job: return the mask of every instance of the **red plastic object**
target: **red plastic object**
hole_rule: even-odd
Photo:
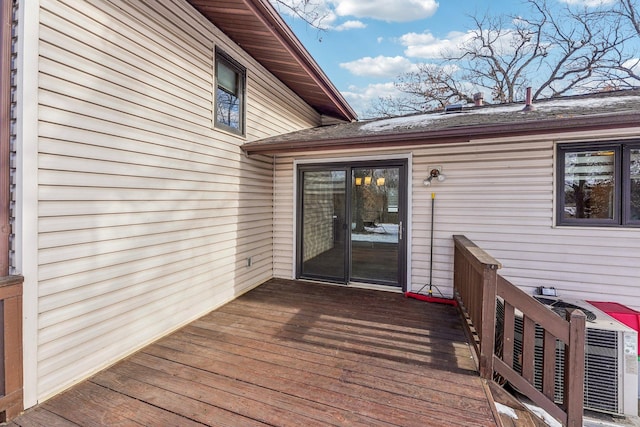
[[[411,292],[405,292],[405,297],[408,297],[428,302],[446,304],[456,307],[458,306],[457,301],[453,299],[442,298],[438,297],[429,296],[417,293]]]
[[[640,312],[618,303],[614,302],[586,301],[589,303],[624,324],[638,332],[638,355],[640,358]]]

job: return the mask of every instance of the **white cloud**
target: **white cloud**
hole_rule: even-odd
[[[354,16],[360,18],[370,18],[390,22],[406,22],[424,19],[433,16],[440,5],[434,0],[365,0],[329,0],[334,6],[335,13],[339,16]]]
[[[358,76],[375,77],[395,77],[402,73],[417,70],[416,66],[410,62],[407,58],[400,56],[390,57],[379,56],[375,57],[366,57],[353,61],[345,63],[341,63],[339,67],[346,69],[353,74]]]
[[[636,73],[640,73],[640,58],[633,58],[624,62],[623,66],[632,70]]]
[[[365,87],[350,86],[347,91],[341,91],[342,94],[349,103],[358,113],[358,114],[362,119],[372,106],[379,98],[384,98],[391,97],[395,98],[401,96],[401,92],[398,91],[393,82],[371,84]]]
[[[448,34],[446,38],[442,39],[436,37],[430,32],[420,33],[408,33],[400,37],[400,43],[406,47],[405,54],[410,57],[429,58],[440,58],[444,52],[454,52],[459,51],[461,46],[468,42],[472,38],[472,34],[463,32],[453,31]]]
[[[368,18],[389,22],[406,22],[419,20],[434,16],[439,6],[437,0],[269,0],[280,13],[292,16],[304,15],[321,28],[342,30],[355,28],[349,26],[359,21],[349,21],[334,28],[332,28],[338,17],[345,17]]]
[[[452,31],[444,38],[437,38],[431,32],[417,33],[408,33],[400,37],[400,43],[406,47],[404,52],[406,56],[429,59],[438,59],[444,56],[453,56],[460,55],[465,51],[480,51],[483,49],[477,37],[477,33],[473,31],[462,32],[456,31]],[[484,35],[492,40],[492,49],[496,55],[506,57],[513,54],[515,47],[520,45],[521,41],[521,37],[516,30],[510,29],[502,29],[493,31]]]
[[[617,0],[561,0],[559,1],[570,5],[574,6],[593,7],[597,7],[610,5],[614,4]]]
[[[349,20],[333,28],[333,30],[338,31],[343,31],[355,29],[362,29],[366,28],[366,24],[365,24],[361,21]]]

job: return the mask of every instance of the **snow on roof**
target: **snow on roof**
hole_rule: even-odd
[[[385,132],[400,129],[420,128],[440,120],[447,119],[459,114],[468,115],[509,115],[520,114],[525,115],[530,114],[523,111],[523,103],[480,107],[465,107],[461,113],[447,113],[443,112],[435,113],[427,113],[416,115],[377,120],[365,124],[360,127],[360,132]],[[593,97],[552,99],[533,104],[537,112],[549,114],[556,112],[581,110],[588,111],[604,109],[619,104],[634,104],[640,107],[640,95],[627,95],[595,98]]]

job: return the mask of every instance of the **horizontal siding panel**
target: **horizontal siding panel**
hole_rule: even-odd
[[[165,256],[184,247],[183,241],[188,239],[190,247],[196,254],[196,250],[208,251],[214,256],[221,250],[252,243],[258,244],[265,239],[270,239],[272,230],[266,229],[264,236],[255,230],[233,230],[233,226],[219,227],[220,231],[210,229],[205,234],[200,230],[191,230],[180,232],[130,238],[123,241],[119,240],[113,241],[108,245],[103,242],[99,244],[83,244],[65,247],[42,249],[40,257],[43,261],[40,265],[40,277],[43,281],[52,278],[70,275],[122,264],[127,264],[153,256]],[[45,295],[49,292],[46,286],[41,286],[41,295]],[[94,259],[99,256],[101,263],[97,267]],[[51,292],[60,291],[54,288]],[[184,237],[180,238],[181,233]]]
[[[200,163],[164,158],[157,158],[153,156],[135,153],[128,153],[125,157],[122,152],[55,141],[43,141],[43,145],[47,146],[46,151],[50,153],[55,151],[55,154],[41,154],[38,159],[41,169],[53,171],[72,171],[76,173],[84,173],[96,175],[119,175],[131,177],[152,178],[162,178],[171,177],[177,180],[228,183],[242,183],[248,186],[271,186],[268,165],[245,163],[246,167],[240,170],[222,159],[208,158],[209,163]],[[64,154],[66,149],[73,150],[74,158]],[[188,168],[191,163],[192,167]]]
[[[115,322],[103,323],[99,329],[94,328],[90,338],[85,341],[74,343],[70,348],[62,345],[46,346],[43,351],[54,355],[43,359],[39,366],[39,374],[42,378],[41,387],[46,390],[52,390],[78,380],[77,372],[95,372],[96,368],[103,361],[105,353],[122,356],[131,351],[129,339],[139,345],[147,343],[150,337],[155,338],[166,333],[166,327],[171,328],[177,319],[183,323],[206,313],[213,307],[220,306],[234,297],[234,289],[227,287],[210,287],[210,281],[206,278],[200,283],[193,282],[189,288],[177,289],[172,298],[157,299],[154,303],[129,312],[127,316],[122,316]],[[173,313],[173,318],[162,320],[158,319],[158,313]],[[232,280],[232,275],[221,279]],[[186,317],[192,313],[197,313],[196,316]]]
[[[71,114],[75,119],[84,122],[84,129],[77,129],[72,126],[73,118],[67,119],[68,124],[41,122],[40,129],[43,142],[41,152],[47,152],[64,154],[71,157],[78,150],[80,157],[95,158],[121,162],[129,156],[137,153],[145,156],[146,164],[164,167],[175,165],[185,167],[192,162],[197,170],[206,170],[213,165],[217,166],[228,165],[227,161],[232,162],[239,162],[243,160],[243,156],[237,149],[233,149],[219,139],[213,138],[197,143],[192,140],[178,139],[140,130],[134,134],[131,129],[119,124],[110,124],[87,117]],[[253,160],[249,163],[258,165],[264,163]],[[95,146],[105,149],[101,151],[93,151]]]
[[[152,302],[149,298],[151,294],[156,299],[162,299],[168,297],[176,288],[180,289],[182,281],[193,279],[196,283],[201,280],[210,280],[212,284],[215,277],[229,275],[242,268],[245,260],[241,259],[230,263],[231,257],[223,257],[212,262],[203,263],[181,271],[177,271],[173,274],[154,277],[152,281],[141,282],[138,280],[118,289],[109,289],[108,294],[104,291],[93,298],[80,300],[64,301],[56,301],[60,303],[66,303],[63,317],[60,310],[43,311],[40,324],[41,332],[41,343],[46,344],[64,337],[72,338],[75,332],[83,331],[89,333],[92,326],[110,320],[115,321],[118,317],[126,315],[129,311]],[[46,298],[42,301],[49,307],[60,308]],[[269,258],[265,258],[264,266],[270,264]],[[256,258],[256,266],[264,262]],[[109,296],[110,304],[106,303],[105,295]],[[50,327],[58,325],[63,327]],[[82,322],[77,321],[81,318]]]
[[[78,172],[43,170],[40,174],[40,181],[43,186],[70,187],[76,186],[81,182],[83,187],[106,187],[106,183],[109,183],[109,191],[132,188],[147,190],[158,190],[162,191],[181,190],[188,192],[196,192],[209,193],[215,191],[221,192],[221,187],[225,191],[233,194],[271,191],[271,183],[259,180],[246,184],[247,179],[213,174],[206,175],[206,179],[196,180],[197,177],[187,175],[181,178],[161,177],[130,176],[119,174],[93,174],[82,171]],[[100,197],[100,190],[95,190],[95,197]],[[187,178],[195,178],[191,181]]]
[[[144,4],[140,3],[141,7],[137,7],[139,2],[129,2],[128,13],[124,13],[113,3],[100,0],[85,0],[87,6],[84,13],[89,14],[94,19],[118,34],[126,34],[131,33],[126,42],[127,49],[132,50],[129,46],[138,44],[144,47],[154,58],[161,57],[160,61],[155,60],[164,67],[167,62],[179,69],[181,73],[197,73],[200,79],[208,81],[211,71],[211,60],[212,42],[211,37],[197,37],[202,34],[194,29],[198,26],[194,19],[197,14],[192,14],[188,24],[180,19],[178,10],[163,9],[166,16],[159,15],[154,9],[145,8]],[[73,0],[64,0],[67,4],[73,7],[79,7]],[[95,9],[104,12],[104,20],[103,15],[95,14]],[[171,54],[158,55],[158,51],[165,51]],[[189,45],[191,49],[184,49],[185,43]]]
[[[41,309],[43,314],[47,313],[46,319],[67,319],[66,311],[58,311],[58,309],[84,301],[101,299],[100,304],[109,305],[111,301],[104,295],[109,295],[113,292],[129,292],[128,287],[146,283],[147,288],[151,291],[166,280],[188,283],[188,280],[183,278],[182,274],[191,275],[190,271],[210,271],[214,272],[219,268],[230,265],[246,268],[244,253],[223,257],[216,253],[212,253],[207,247],[197,248],[193,248],[171,252],[161,259],[156,257],[144,258],[135,263],[119,264],[97,270],[92,274],[90,282],[83,277],[83,273],[59,277],[42,281],[42,286],[47,293],[41,296]],[[218,283],[213,276],[212,285]],[[51,326],[54,321],[49,321],[46,326]],[[172,279],[175,274],[177,279]]]
[[[184,81],[181,76],[176,76],[165,72],[158,76],[145,72],[145,64],[140,61],[135,65],[131,65],[125,57],[121,59],[115,58],[107,52],[101,51],[94,47],[97,40],[83,42],[41,25],[41,46],[42,56],[47,58],[48,44],[58,47],[64,54],[55,56],[56,51],[51,49],[51,60],[58,62],[64,61],[65,56],[74,61],[88,62],[83,71],[89,74],[94,74],[98,77],[105,75],[108,81],[110,75],[114,73],[122,75],[152,89],[153,92],[165,92],[183,102],[191,102],[195,105],[202,108],[211,108],[212,98],[206,96],[207,92],[211,95],[212,87],[211,81],[207,86],[200,87],[192,85]],[[172,85],[172,80],[181,84]]]
[[[62,231],[77,230],[90,230],[96,228],[102,228],[142,224],[150,225],[160,223],[165,223],[167,219],[167,212],[159,211],[152,211],[140,213],[126,214],[121,213],[117,214],[101,215],[94,214],[90,216],[81,215],[69,216],[53,216],[40,219],[40,233],[43,234]],[[171,221],[180,223],[197,221],[201,222],[208,221],[213,221],[217,218],[232,217],[240,219],[246,222],[246,218],[263,217],[271,214],[271,204],[265,202],[263,206],[251,207],[243,207],[240,211],[234,207],[216,209],[213,213],[210,209],[171,211]],[[92,208],[87,210],[95,212]]]
[[[256,188],[242,188],[238,185],[229,185],[222,191],[211,192],[196,190],[158,189],[154,192],[147,189],[129,188],[115,188],[110,191],[98,192],[93,187],[65,186],[61,187],[41,185],[39,191],[40,200],[108,200],[119,201],[162,200],[172,200],[177,201],[193,199],[204,200],[218,200],[229,199],[242,190],[247,197],[253,197],[257,194],[264,194],[264,189]]]
[[[65,124],[73,128],[73,122],[65,122],[61,120],[73,119],[75,115],[81,121],[89,118],[96,119],[110,127],[116,124],[128,128],[129,134],[134,130],[145,131],[177,139],[187,139],[196,138],[203,144],[207,144],[210,140],[210,133],[208,128],[194,127],[188,130],[172,127],[170,118],[162,115],[156,115],[145,117],[134,115],[140,112],[135,108],[130,111],[115,110],[107,107],[99,106],[92,102],[67,97],[45,91],[40,91],[40,114],[41,120]]]
[[[40,217],[45,218],[64,216],[73,217],[77,215],[88,215],[90,220],[94,215],[109,214],[122,214],[126,216],[131,213],[147,213],[160,212],[164,215],[168,212],[188,213],[192,211],[204,211],[221,209],[252,208],[269,206],[269,211],[272,210],[271,203],[255,198],[240,199],[227,199],[213,200],[180,200],[179,203],[173,200],[145,201],[105,201],[101,200],[95,201],[88,200],[66,201],[55,200],[51,201],[43,201],[39,203]]]
[[[65,79],[74,70],[67,66],[54,63],[47,64],[47,60],[42,60],[43,68],[47,69],[48,74],[40,73],[41,89],[71,98],[80,99],[101,99],[101,104],[112,109],[121,109],[126,105],[129,113],[138,115],[146,113],[150,115],[156,115],[159,119],[164,118],[178,128],[188,129],[193,125],[205,127],[211,126],[212,121],[210,113],[210,109],[198,108],[187,109],[183,108],[177,108],[164,101],[149,96],[105,81],[96,79],[89,75],[80,75],[75,83]]]
[[[53,44],[68,47],[67,43],[55,43],[59,39],[55,33],[65,38],[70,38],[84,45],[93,47],[104,56],[113,58],[139,70],[149,75],[154,75],[168,83],[173,83],[193,95],[197,95],[203,90],[209,90],[211,86],[205,71],[208,67],[205,62],[200,62],[200,69],[193,64],[177,58],[168,47],[167,43],[155,45],[151,49],[139,43],[145,39],[132,27],[126,28],[118,24],[117,20],[105,16],[96,9],[89,7],[88,3],[73,3],[74,7],[67,7],[59,1],[51,0],[43,0],[40,17],[41,29],[51,29],[41,33],[41,39],[48,40]],[[104,25],[98,21],[102,15],[109,25]],[[190,48],[197,49],[198,45],[191,43]],[[205,56],[208,49],[202,49]],[[90,17],[83,13],[90,13]],[[129,35],[128,39],[125,34]]]
[[[132,15],[139,17],[134,29],[140,26],[146,26],[152,31],[159,33],[174,42],[178,50],[185,51],[184,46],[197,45],[211,47],[214,39],[225,36],[200,14],[189,3],[172,0],[155,0],[153,7],[149,7],[148,2],[128,1]],[[101,0],[90,0],[100,5]]]
[[[153,223],[102,228],[97,227],[90,229],[65,231],[67,232],[41,233],[39,239],[41,249],[56,248],[67,246],[74,246],[73,251],[78,251],[77,245],[101,242],[102,250],[111,252],[121,250],[113,248],[123,246],[123,241],[127,240],[129,245],[137,245],[132,239],[149,238],[156,236],[163,241],[179,241],[179,233],[201,233],[215,231],[221,231],[223,227],[234,226],[236,230],[252,229],[256,230],[271,229],[271,222],[270,218],[265,219],[265,214],[250,215],[239,217],[236,216],[218,217],[208,219],[187,221],[175,221],[160,223]],[[56,258],[65,259],[61,249],[60,254],[54,255],[54,259],[47,257],[43,258],[43,263],[57,262]]]
[[[45,57],[41,57],[43,71],[47,71],[45,75],[59,78],[65,80],[71,75],[77,75],[75,82],[84,86],[100,92],[116,95],[126,96],[125,100],[131,97],[143,98],[158,109],[160,105],[164,105],[165,109],[177,112],[177,114],[190,114],[211,118],[211,100],[203,98],[197,102],[192,102],[180,96],[180,92],[167,88],[155,87],[147,76],[143,79],[135,73],[125,74],[114,72],[114,69],[108,67],[108,59],[101,63],[96,63],[75,53],[71,55],[66,50],[41,40],[40,45],[41,50],[47,52]]]

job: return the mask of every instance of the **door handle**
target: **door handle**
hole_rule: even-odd
[[[400,242],[403,238],[403,223],[401,220],[399,223],[399,240]]]

